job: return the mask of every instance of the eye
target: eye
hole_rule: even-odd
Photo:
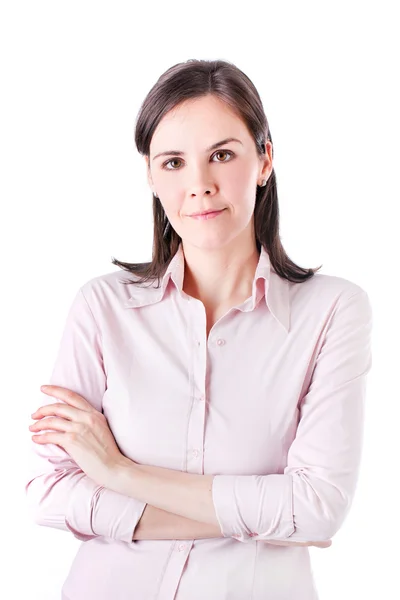
[[[179,157],[175,157],[171,159],[162,164],[162,168],[165,170],[178,170],[178,168],[168,168],[167,165],[175,161],[179,161],[180,163],[181,159]],[[226,150],[219,150],[211,156],[215,156],[219,154],[227,154],[231,157],[234,156],[234,153],[230,151]],[[221,161],[219,160],[216,162],[230,162],[226,160]]]

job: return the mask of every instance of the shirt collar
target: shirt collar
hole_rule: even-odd
[[[240,309],[244,312],[252,310],[263,297],[270,311],[286,330],[289,331],[290,306],[289,297],[289,284],[288,280],[279,276],[272,267],[268,253],[262,245],[252,287],[252,295],[246,302],[242,304]],[[182,295],[182,290],[184,274],[184,253],[181,241],[177,251],[172,258],[161,280],[160,287],[156,287],[157,281],[138,286],[134,284],[126,286],[129,290],[130,297],[124,304],[124,308],[134,308],[154,304],[162,300],[168,285],[174,284],[177,291]]]

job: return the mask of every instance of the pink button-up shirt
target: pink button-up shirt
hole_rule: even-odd
[[[358,285],[346,279],[318,273],[304,283],[292,283],[278,276],[271,266],[267,252],[262,248],[249,299],[227,311],[213,326],[207,339],[205,305],[183,292],[184,257],[182,244],[170,263],[159,289],[120,283],[135,276],[120,269],[88,280],[77,292],[70,309],[49,383],[72,389],[104,413],[122,454],[136,462],[199,474],[213,474],[212,497],[221,532],[220,538],[183,540],[132,540],[133,533],[147,504],[98,485],[83,472],[65,451],[54,444],[32,444],[32,473],[26,484],[27,501],[37,524],[71,532],[81,543],[62,590],[64,600],[277,600],[310,600],[318,598],[313,578],[308,547],[292,543],[315,541],[326,547],[345,520],[354,497],[361,458],[367,374],[371,366],[372,311],[367,293]],[[39,406],[57,401],[41,394]]]

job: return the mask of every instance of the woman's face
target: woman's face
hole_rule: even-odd
[[[150,146],[150,159],[146,157],[149,184],[158,197],[173,228],[184,242],[202,248],[216,248],[226,245],[238,236],[253,236],[253,216],[257,184],[268,179],[272,170],[272,142],[266,142],[266,155],[262,160],[257,156],[255,144],[245,125],[230,107],[214,96],[209,95],[184,102],[165,115],[154,132]],[[191,214],[211,209],[224,211],[212,219],[194,219]],[[229,138],[235,138],[240,141],[228,141],[218,143]],[[168,155],[157,156],[160,152]],[[217,143],[216,148],[209,149]]]

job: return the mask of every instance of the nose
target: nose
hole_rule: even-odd
[[[187,169],[187,185],[188,195],[193,196],[197,196],[201,197],[205,194],[215,194],[217,187],[214,181],[211,173],[208,167],[197,166],[192,168],[191,170]]]

